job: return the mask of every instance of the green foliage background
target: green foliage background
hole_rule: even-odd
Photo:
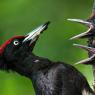
[[[46,31],[41,35],[39,40],[35,47],[34,52],[37,55],[48,58],[55,61],[64,61],[68,63],[73,65],[76,62],[87,57],[87,52],[84,51],[78,48],[72,46],[73,43],[87,44],[84,42],[87,40],[79,40],[69,41],[68,39],[73,36],[82,32],[86,30],[87,28],[79,24],[73,23],[66,20],[68,18],[77,18],[84,19],[88,18],[92,8],[93,0],[0,0],[0,44],[3,44],[5,41],[13,36],[18,35],[23,35],[29,32],[41,24],[49,20],[51,23],[47,31]],[[0,74],[0,95],[35,95],[32,85],[31,81],[28,79],[16,73],[11,72],[11,73],[1,71]],[[92,85],[93,78],[92,75],[92,66],[78,65],[75,67],[78,68],[87,78],[90,84]]]

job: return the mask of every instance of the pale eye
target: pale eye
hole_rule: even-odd
[[[18,40],[14,40],[13,44],[16,46],[19,45],[19,41]]]

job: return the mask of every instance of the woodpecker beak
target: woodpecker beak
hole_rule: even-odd
[[[92,24],[91,22],[79,19],[69,19],[67,20],[75,22],[80,23],[88,27],[88,30],[85,32],[75,36],[69,39],[71,40],[80,38],[84,38],[89,37],[92,33],[91,32],[94,28],[93,22]]]
[[[94,64],[93,59],[95,62],[95,48],[90,47],[82,45],[76,44],[73,45],[76,46],[85,50],[92,54],[92,56],[90,56],[90,58],[85,59],[76,63],[77,64]]]
[[[48,26],[50,22],[46,22],[46,23],[33,30],[32,32],[28,33],[23,41],[23,43],[26,42],[30,41],[30,45],[35,41],[36,41],[40,34],[41,33],[48,28]]]

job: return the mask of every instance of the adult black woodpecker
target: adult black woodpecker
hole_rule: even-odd
[[[28,77],[32,81],[35,91],[36,95],[95,95],[91,88],[90,87],[86,79],[77,69],[70,65],[63,62],[54,62],[46,58],[44,58],[37,56],[32,52],[36,42],[41,32],[45,30],[48,26],[49,23],[47,22],[31,32],[24,36],[17,36],[12,38],[7,41],[2,45],[1,44],[0,51],[0,69],[3,70],[7,71],[10,70],[14,71],[20,74],[21,75]]]

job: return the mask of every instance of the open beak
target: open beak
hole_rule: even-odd
[[[90,22],[84,20],[78,19],[69,19],[67,20],[75,22],[80,23],[88,27],[88,30],[85,32],[75,36],[69,39],[71,40],[80,38],[84,38],[89,37],[90,34],[91,36],[91,32],[94,27],[94,25]]]
[[[85,50],[92,54],[89,58],[83,60],[76,63],[77,64],[94,64],[93,60],[94,62],[95,60],[95,48],[90,47],[82,45],[76,44],[73,45],[76,46]]]
[[[41,33],[48,28],[48,26],[50,22],[46,22],[46,23],[38,27],[26,35],[24,41],[23,39],[23,43],[29,41],[30,41],[30,45],[35,41],[37,40],[40,34]]]
[[[95,64],[95,54],[89,58],[82,60],[76,63],[75,64],[75,65],[82,64],[87,64],[85,65],[91,64]]]

